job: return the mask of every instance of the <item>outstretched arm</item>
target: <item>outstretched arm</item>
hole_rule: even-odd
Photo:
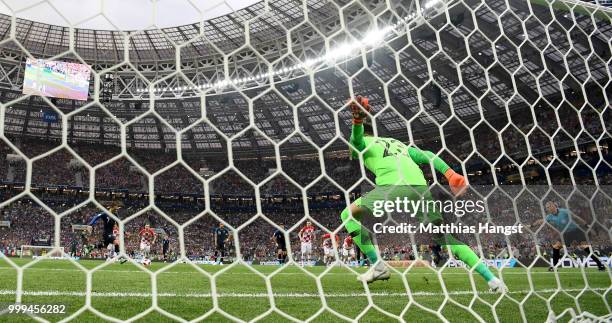
[[[350,142],[353,147],[359,151],[363,151],[365,148],[366,144],[364,138],[364,129],[363,124],[353,124],[352,129],[351,137],[350,138]]]
[[[464,176],[456,173],[449,165],[436,155],[429,151],[424,151],[414,147],[410,147],[408,150],[409,155],[413,161],[419,165],[424,164],[428,164],[433,163],[435,169],[446,177],[448,181],[452,191],[455,195],[459,195],[463,194],[466,188],[466,182]]]
[[[435,170],[443,174],[444,174],[450,169],[449,165],[436,155],[429,151],[424,151],[414,147],[410,147],[408,150],[410,156],[413,161],[419,165],[424,164],[428,164],[433,163]]]
[[[570,221],[574,222],[574,224],[582,228],[585,228],[590,229],[590,223],[588,223],[577,214],[575,213],[569,213],[570,219]]]
[[[530,226],[530,227],[534,227],[542,225],[544,222],[548,222],[549,217],[547,214],[546,218],[541,218],[533,222]]]
[[[102,212],[98,212],[100,213],[96,213],[89,222],[88,225],[91,226],[93,225],[100,219],[104,216],[104,213]]]
[[[275,246],[279,246],[278,245],[275,234],[276,232],[271,236],[271,242],[273,242]]]
[[[87,224],[87,230],[88,234],[91,234],[93,230],[93,225],[99,220],[105,216],[105,213],[101,212],[98,213],[97,212]]]
[[[370,110],[369,102],[367,98],[360,96],[356,96],[355,100],[351,100],[349,104],[349,108],[351,109],[352,117],[352,134],[351,132],[350,142],[353,147],[359,151],[363,151],[365,149],[366,145],[364,138],[364,130],[363,123],[367,116],[366,110],[368,113]]]

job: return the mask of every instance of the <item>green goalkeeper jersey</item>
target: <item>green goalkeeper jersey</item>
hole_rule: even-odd
[[[408,146],[398,140],[391,138],[364,136],[364,130],[362,125],[353,125],[350,143],[359,151],[363,151],[363,156],[364,166],[376,176],[375,183],[380,186],[391,185],[408,185],[419,186],[428,185],[422,171],[418,165],[433,161],[435,169],[442,173],[446,172],[449,167],[446,163],[432,153]],[[358,152],[352,149],[352,155],[358,158]]]

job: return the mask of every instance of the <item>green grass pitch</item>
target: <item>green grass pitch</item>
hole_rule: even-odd
[[[152,276],[130,263],[122,264],[112,263],[93,272],[91,276],[91,306],[104,314],[124,320],[149,310],[138,322],[172,322],[172,318],[152,309],[155,287],[158,308],[187,320],[197,319],[208,313],[203,322],[224,322],[230,320],[220,312],[211,312],[216,301],[220,310],[239,319],[247,321],[257,318],[265,322],[289,321],[279,311],[299,320],[311,319],[315,322],[339,321],[343,318],[356,319],[365,322],[394,322],[399,317],[411,322],[440,321],[442,316],[450,322],[475,322],[479,317],[486,321],[516,322],[524,319],[535,322],[546,321],[549,307],[564,321],[570,321],[572,309],[575,313],[587,312],[599,316],[609,315],[612,291],[610,272],[599,272],[594,269],[562,269],[556,274],[547,272],[545,268],[535,268],[529,273],[524,268],[506,269],[499,273],[512,292],[504,297],[489,293],[483,280],[475,274],[471,280],[467,270],[446,268],[439,276],[435,270],[424,268],[411,268],[402,274],[394,273],[389,281],[372,283],[367,291],[351,271],[345,268],[310,267],[303,270],[295,266],[286,267],[230,265],[197,267],[212,276],[207,276],[191,265],[154,263],[148,268],[157,275],[154,288]],[[22,279],[23,289],[22,302],[37,304],[66,304],[67,314],[42,315],[45,320],[59,321],[81,310],[74,318],[75,322],[105,322],[93,312],[82,309],[86,302],[87,275],[71,262],[58,260],[42,260],[24,268]],[[0,305],[15,302],[15,291],[19,278],[16,270],[0,257]],[[34,320],[26,315],[5,314],[0,317],[0,322],[29,322]],[[103,261],[79,261],[80,266],[90,269],[104,265]],[[31,260],[11,258],[16,265],[25,266]],[[270,289],[273,294],[273,303],[276,311],[271,311]],[[268,283],[262,276],[269,276],[274,272]],[[324,303],[336,313],[324,309]]]

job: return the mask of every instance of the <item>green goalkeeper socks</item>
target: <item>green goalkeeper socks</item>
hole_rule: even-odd
[[[378,256],[375,249],[371,244],[370,246],[371,250],[368,250],[368,252],[364,252],[370,262],[370,265],[374,265],[378,260]]]
[[[452,242],[449,247],[453,255],[458,259],[462,261],[470,268],[475,268],[474,270],[480,274],[487,282],[495,278],[495,276],[484,263],[480,261],[479,257],[472,251],[470,247],[460,242],[453,238],[451,239],[448,240]]]
[[[353,240],[359,248],[366,256],[370,262],[371,265],[375,264],[378,260],[378,256],[375,247],[372,242],[367,231],[363,229],[361,229],[351,235],[354,235]]]
[[[363,228],[360,222],[355,218],[350,218],[350,213],[348,208],[346,208],[342,211],[341,216],[342,220],[346,229],[353,238],[354,242],[366,256],[372,265],[378,261],[378,257],[375,246],[374,246],[367,229]]]

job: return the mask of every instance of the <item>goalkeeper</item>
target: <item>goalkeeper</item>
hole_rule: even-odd
[[[362,225],[360,220],[366,215],[372,215],[373,205],[376,200],[393,200],[398,197],[412,199],[431,198],[425,178],[418,164],[428,164],[433,161],[435,169],[444,174],[448,181],[452,192],[457,195],[462,194],[466,187],[465,178],[452,170],[446,163],[429,151],[422,151],[418,148],[408,147],[397,139],[374,137],[371,125],[363,124],[367,116],[366,111],[370,111],[368,99],[357,95],[356,101],[352,100],[349,105],[352,111],[353,121],[352,131],[350,142],[353,147],[352,155],[358,158],[358,151],[363,153],[364,166],[375,175],[376,188],[355,201],[341,213],[343,223],[355,242],[364,253],[372,265],[372,269],[358,278],[368,283],[378,280],[387,280],[390,276],[390,272],[383,261],[378,262],[378,255],[366,229]],[[470,248],[450,235],[440,236],[436,237],[436,243],[447,245],[452,254],[480,274],[488,283],[491,290],[501,292],[506,290],[503,282],[496,277]],[[423,214],[416,214],[420,221],[428,221],[435,225],[441,225],[443,220],[440,214],[436,212],[429,212],[426,219]]]

